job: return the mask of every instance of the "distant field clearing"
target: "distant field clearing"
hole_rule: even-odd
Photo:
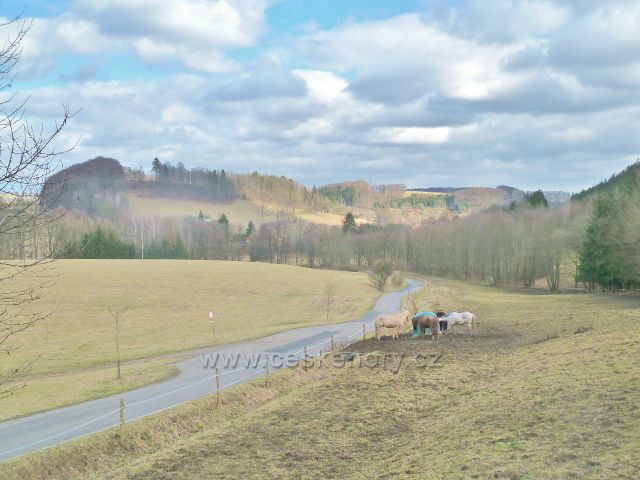
[[[266,205],[263,213],[260,203],[244,200],[237,200],[231,203],[214,203],[199,201],[158,197],[143,197],[133,194],[128,194],[128,200],[131,210],[135,215],[170,217],[197,217],[201,211],[215,221],[224,213],[232,224],[246,226],[250,220],[257,225],[263,222],[276,222],[277,218],[274,206]],[[296,210],[295,216],[307,222],[332,226],[338,226],[342,225],[343,216],[337,214],[303,211],[305,210]]]
[[[222,214],[226,215],[231,224],[246,226],[250,220],[256,225],[260,224],[263,218],[261,206],[254,202],[243,200],[237,200],[229,204],[219,203],[212,203],[199,201],[158,197],[141,197],[130,193],[128,200],[132,213],[139,215],[169,217],[197,217],[200,211],[214,220],[218,219]],[[276,221],[276,215],[271,209],[264,209],[264,222]]]
[[[404,191],[403,196],[404,198],[415,196],[428,196],[426,197],[433,196],[431,197],[445,196],[449,194],[442,192],[420,191],[419,191]]]
[[[59,381],[49,378],[26,380],[29,385],[46,397],[40,408],[49,408],[63,397],[65,404],[74,401],[69,396],[66,374],[81,374],[83,370],[108,366],[115,377],[113,365],[116,359],[114,323],[108,311],[109,306],[128,307],[120,323],[120,347],[123,360],[149,358],[213,344],[212,329],[207,316],[209,309],[214,310],[217,343],[234,342],[263,336],[297,327],[326,322],[324,291],[327,281],[332,279],[338,287],[330,321],[338,322],[354,319],[368,311],[378,296],[363,273],[336,272],[262,263],[162,260],[62,260],[54,262],[55,283],[32,308],[53,314],[11,341],[17,350],[2,360],[3,372],[41,355],[29,373],[32,378],[56,374]],[[25,413],[19,407],[19,395],[29,395],[29,386],[12,397],[0,400],[1,417]],[[148,368],[142,374],[134,368],[129,383],[158,380],[158,373]],[[87,382],[109,376],[93,372],[84,376]],[[118,390],[118,385],[103,385],[104,391]],[[64,395],[57,395],[55,384],[63,391]],[[163,365],[165,375],[172,371]],[[100,387],[96,386],[94,393],[99,396]]]
[[[301,212],[296,212],[296,216],[307,222],[325,225],[334,226],[341,226],[343,221],[343,216],[337,214],[316,212],[308,212],[305,211]]]

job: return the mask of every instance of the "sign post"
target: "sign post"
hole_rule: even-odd
[[[214,317],[214,312],[211,310],[209,310],[208,315],[212,330],[213,340],[214,345],[216,342],[215,326]]]

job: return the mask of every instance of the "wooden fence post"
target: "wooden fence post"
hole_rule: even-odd
[[[266,386],[269,386],[269,354],[267,353],[265,354],[266,358]]]
[[[305,344],[304,349],[303,366],[304,371],[306,372],[307,370],[307,355],[308,357],[307,351],[307,347]]]
[[[125,421],[124,410],[125,407],[123,398],[121,398],[120,401],[120,424],[123,425],[124,425]]]
[[[366,339],[366,327],[364,323],[362,324],[363,340]]]
[[[332,334],[331,339],[331,347],[332,353],[335,353],[335,348],[334,337]]]
[[[220,379],[220,368],[216,366],[216,386],[217,402],[217,406],[220,407],[221,403]]]

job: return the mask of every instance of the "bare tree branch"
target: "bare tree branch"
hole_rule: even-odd
[[[6,40],[0,48],[0,90],[3,94],[0,100],[0,352],[9,358],[17,347],[10,341],[53,313],[39,310],[37,301],[42,297],[43,291],[52,286],[55,278],[54,272],[50,265],[55,257],[55,252],[42,248],[40,238],[43,234],[44,229],[60,219],[61,211],[48,209],[49,202],[42,198],[41,191],[48,176],[60,166],[59,157],[76,146],[63,150],[57,150],[54,143],[73,116],[68,105],[62,106],[62,118],[47,132],[44,126],[35,126],[28,121],[25,110],[28,99],[20,101],[15,94],[10,95],[5,92],[13,86],[14,79],[12,72],[19,61],[22,51],[22,44],[32,25],[30,21],[24,21],[19,25],[18,32]],[[24,387],[18,380],[37,361],[37,357],[18,366],[0,368],[0,399]],[[22,13],[13,19],[1,24],[0,28],[20,21]]]

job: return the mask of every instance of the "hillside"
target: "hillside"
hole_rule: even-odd
[[[206,219],[217,220],[223,214],[227,217],[232,225],[246,226],[250,221],[258,225],[264,222],[274,222],[277,218],[275,212],[269,208],[262,211],[258,203],[245,200],[238,200],[228,203],[221,203],[184,199],[176,199],[161,197],[140,196],[133,192],[128,194],[128,203],[131,214],[135,216],[154,216],[170,218],[198,217],[201,211]]]
[[[581,201],[601,194],[610,193],[616,190],[620,190],[624,193],[632,193],[637,192],[640,181],[640,159],[634,163],[630,165],[624,170],[618,174],[614,174],[608,179],[599,183],[594,186],[575,194],[571,198],[572,201]]]
[[[44,202],[54,208],[63,208],[67,210],[79,210],[87,212],[90,216],[101,217],[117,215],[117,212],[126,209],[125,182],[125,170],[116,159],[104,157],[95,158],[66,168],[48,177],[43,185],[40,195]]]
[[[216,220],[224,213],[233,226],[245,228],[250,220],[255,224],[300,220],[321,225],[340,226],[345,213],[352,212],[360,224],[402,224],[415,227],[441,219],[509,204],[525,197],[526,193],[514,187],[502,185],[495,188],[475,187],[441,187],[408,189],[402,184],[372,185],[360,180],[309,188],[285,177],[258,173],[244,174],[198,168],[188,168],[179,162],[177,166],[154,159],[151,165],[151,174],[121,166],[115,158],[99,157],[63,170],[50,177],[41,193],[53,206],[88,215],[93,221],[128,222],[129,217],[196,218],[201,212],[207,219]],[[553,198],[562,199],[560,191]]]
[[[223,393],[221,407],[217,409],[215,395],[124,426],[6,463],[0,469],[5,478],[246,478],[337,478],[568,479],[636,478],[640,468],[637,440],[640,430],[638,416],[640,384],[637,371],[640,308],[638,296],[539,295],[432,278],[416,299],[420,307],[470,309],[481,319],[476,337],[461,332],[433,341],[410,338],[409,332],[396,341],[364,340],[351,346],[350,351],[370,355],[345,362],[346,356],[314,362],[307,371],[297,368],[275,375],[267,386],[263,378]]]
[[[172,373],[171,360],[165,354],[212,345],[212,331],[206,313],[211,307],[216,313],[216,343],[222,344],[260,337],[291,328],[327,322],[323,289],[330,279],[337,286],[330,321],[339,322],[357,318],[369,309],[378,295],[365,274],[299,268],[283,265],[244,262],[124,260],[58,260],[55,264],[55,284],[44,292],[31,308],[52,313],[47,319],[18,337],[14,342],[15,352],[3,359],[5,368],[17,368],[37,355],[41,356],[27,374],[29,388],[0,398],[0,420],[133,388]],[[113,363],[115,359],[113,320],[108,309],[111,305],[123,310],[120,337],[121,358],[127,367],[122,383],[116,380]],[[21,280],[18,287],[32,285],[39,276]],[[246,318],[251,318],[251,328],[246,327]]]

